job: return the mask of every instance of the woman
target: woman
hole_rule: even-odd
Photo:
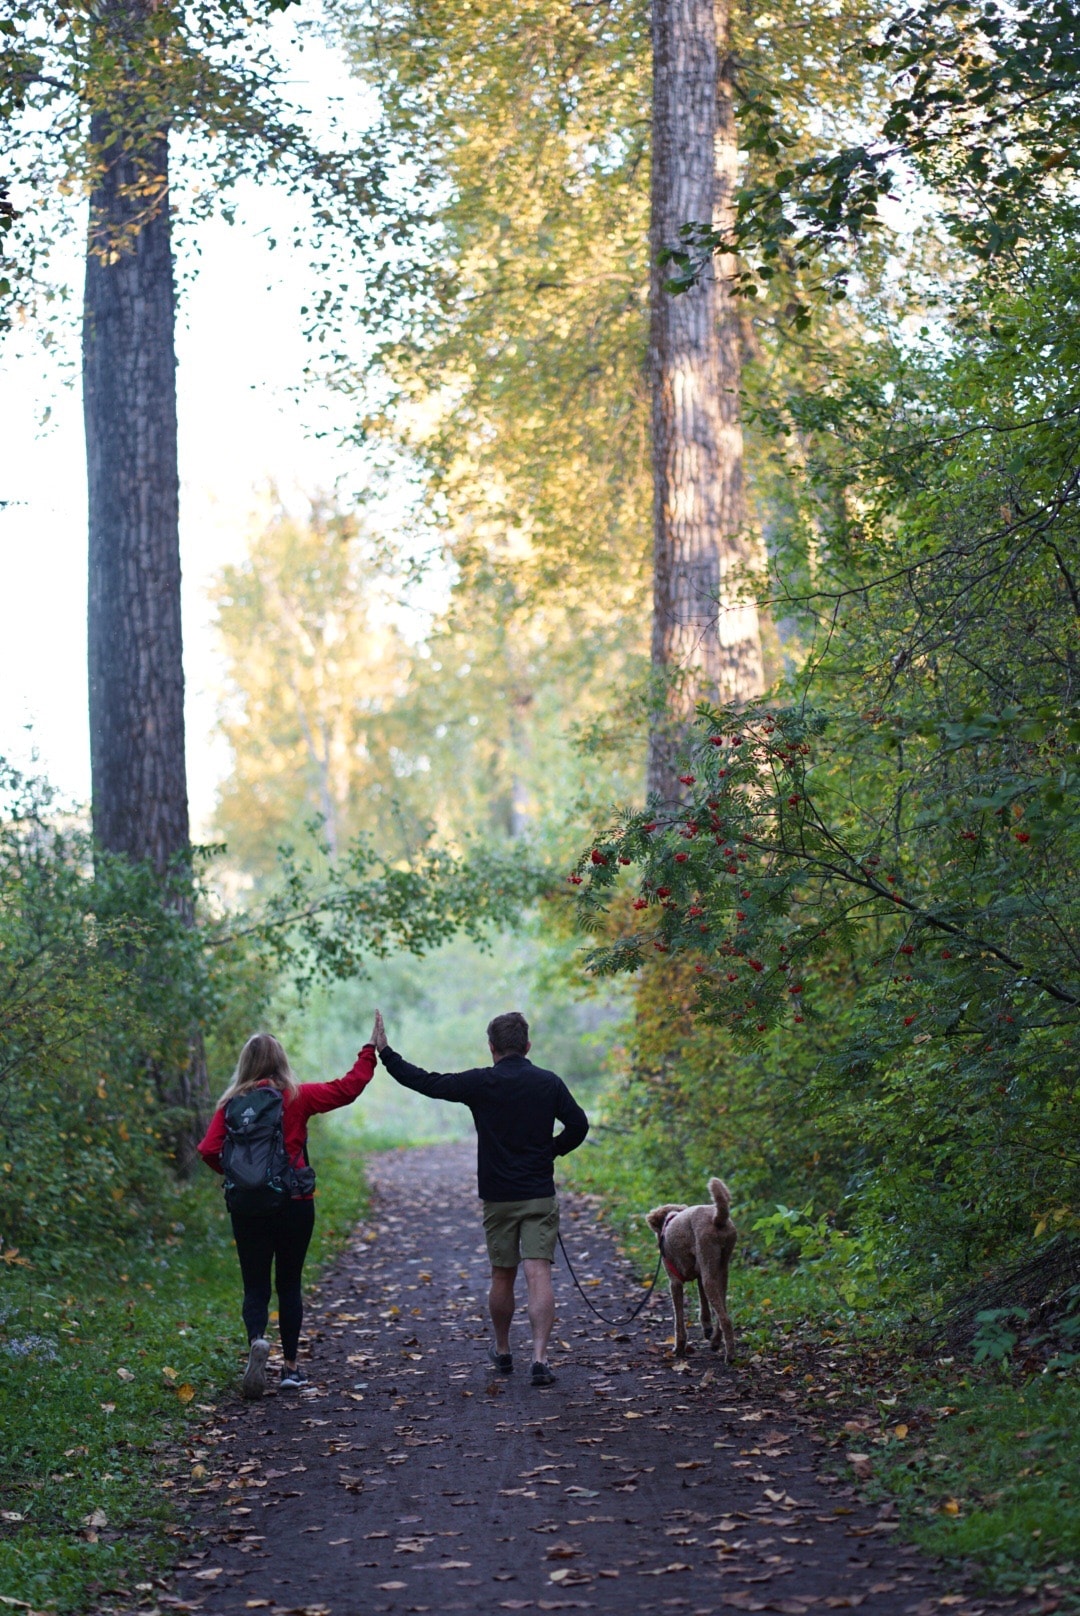
[[[245,1044],[234,1073],[198,1150],[207,1165],[223,1175],[234,1157],[243,1117],[259,1113],[275,1126],[280,1169],[269,1186],[262,1186],[263,1199],[273,1204],[269,1210],[251,1209],[257,1194],[249,1191],[247,1208],[226,1175],[226,1192],[244,1288],[243,1317],[249,1340],[249,1356],[241,1388],[245,1398],[260,1398],[266,1390],[269,1343],[266,1337],[271,1289],[271,1268],[274,1264],[284,1365],[280,1383],[283,1390],[296,1390],[308,1383],[296,1360],[303,1317],[301,1275],[314,1224],[314,1173],[307,1160],[307,1121],[311,1115],[334,1110],[354,1102],[373,1077],[376,1061],[374,1042],[366,1043],[349,1073],[336,1081],[297,1084],[281,1044],[269,1034],[256,1034]],[[235,1104],[238,1097],[255,1095],[259,1090],[280,1094],[282,1105],[255,1100],[246,1108]]]

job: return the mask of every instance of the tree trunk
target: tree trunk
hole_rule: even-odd
[[[163,130],[140,148],[124,151],[124,134],[98,113],[92,121],[91,143],[100,155],[98,177],[91,193],[83,336],[83,380],[89,504],[88,642],[93,821],[94,837],[104,849],[149,862],[160,875],[189,849],[183,702],[174,331],[175,315],[168,190],[167,135]]]
[[[676,761],[697,701],[747,701],[762,692],[764,680],[756,604],[745,598],[745,575],[754,558],[745,527],[739,402],[740,360],[738,313],[728,282],[733,265],[722,260],[706,270],[692,290],[674,295],[663,288],[672,271],[657,261],[663,248],[678,246],[684,224],[724,225],[732,207],[738,160],[735,121],[727,65],[728,11],[713,0],[652,0],[653,126],[650,247],[652,264],[650,354],[654,491],[654,606],[651,662],[666,704],[653,720],[649,737],[648,789],[670,799],[679,797]]]
[[[93,828],[96,841],[106,851],[149,863],[160,876],[189,855],[180,592],[174,283],[170,233],[167,130],[147,132],[133,91],[132,104],[94,113],[89,136],[97,170],[90,199],[83,330],[83,381],[89,516],[88,646]],[[170,1113],[172,1142],[180,1171],[189,1169],[209,1095],[201,1033],[192,1029],[187,1064],[174,1072],[151,1067],[160,1102]],[[113,0],[105,15],[115,34],[118,59],[139,36],[151,9],[143,0]]]

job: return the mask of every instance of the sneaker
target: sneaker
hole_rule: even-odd
[[[269,1342],[262,1336],[250,1342],[249,1355],[241,1386],[242,1397],[253,1400],[263,1397],[267,1387],[266,1365],[270,1350]]]
[[[308,1379],[301,1367],[290,1368],[286,1366],[282,1368],[280,1384],[281,1390],[288,1391],[300,1389],[308,1385]]]
[[[488,1348],[488,1357],[497,1372],[504,1375],[510,1374],[513,1369],[513,1357],[510,1352],[500,1353],[493,1345]]]
[[[554,1384],[556,1379],[548,1364],[544,1362],[534,1362],[531,1371],[531,1385],[535,1387],[545,1387]]]

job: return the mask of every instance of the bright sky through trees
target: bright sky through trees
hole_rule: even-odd
[[[300,308],[311,295],[312,273],[304,255],[291,249],[286,222],[301,215],[302,203],[247,182],[237,190],[239,221],[233,227],[220,220],[177,233],[180,314],[177,334],[188,768],[193,832],[201,834],[212,811],[215,786],[229,766],[225,744],[212,738],[221,665],[214,646],[206,590],[218,568],[241,557],[251,522],[266,515],[271,481],[289,503],[341,479],[344,498],[361,488],[364,474],[358,455],[338,449],[335,434],[317,436],[343,421],[347,407],[324,390],[303,391],[304,369],[313,354],[303,336]],[[0,483],[0,598],[5,604],[5,628],[0,640],[0,729],[13,762],[37,749],[52,780],[81,802],[89,798],[89,746],[86,713],[86,491],[80,398],[74,368],[43,352],[33,334],[10,337],[0,363],[0,428],[6,449]],[[317,108],[332,96],[344,96],[361,116],[364,94],[349,79],[339,54],[310,39],[302,54],[291,49],[292,91],[303,105]],[[60,276],[78,288],[85,205],[81,200]],[[78,300],[73,298],[62,317],[65,356],[74,361],[78,344]]]

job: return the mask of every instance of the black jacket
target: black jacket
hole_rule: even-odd
[[[450,1074],[430,1073],[408,1062],[387,1046],[380,1058],[397,1083],[427,1096],[467,1104],[476,1126],[478,1193],[484,1201],[519,1201],[555,1195],[553,1158],[569,1153],[582,1143],[588,1131],[588,1119],[560,1077],[534,1065],[523,1055],[504,1056],[494,1066]],[[553,1138],[555,1121],[563,1123],[563,1131]]]

